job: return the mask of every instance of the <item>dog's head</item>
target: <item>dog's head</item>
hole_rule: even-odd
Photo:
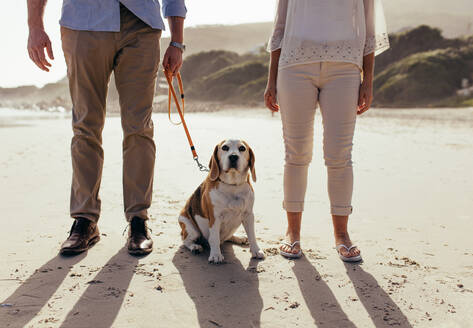
[[[229,139],[230,140],[225,140],[216,145],[209,164],[210,170],[209,176],[212,181],[219,179],[225,183],[232,184],[239,184],[244,183],[247,179],[248,173],[250,170],[253,181],[256,182],[255,163],[255,158],[254,153],[250,146],[243,140],[239,140]]]

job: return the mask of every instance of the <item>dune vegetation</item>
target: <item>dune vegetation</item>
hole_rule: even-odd
[[[468,107],[473,105],[473,94],[469,96],[456,96],[463,79],[468,79],[470,85],[473,85],[473,37],[444,38],[440,30],[422,25],[419,27],[390,35],[391,48],[377,57],[374,83],[375,91],[374,105],[378,107],[404,108],[419,107]],[[269,55],[262,46],[244,54],[225,50],[211,50],[191,54],[186,57],[181,71],[185,87],[187,104],[208,103],[236,106],[263,106],[263,94],[266,83],[269,59]],[[40,89],[35,87],[24,87],[5,89],[0,89],[0,106],[23,107],[34,105],[44,109],[50,106],[62,106],[70,109],[70,102],[68,94],[67,81],[63,79],[57,83],[49,84]],[[108,100],[109,111],[118,111],[118,95],[112,82]],[[162,75],[157,92],[158,96],[168,94]],[[162,111],[166,108],[157,104],[156,111]],[[205,109],[205,105],[198,107]]]
[[[447,107],[470,106],[473,102],[473,97],[456,97],[456,92],[461,86],[462,78],[473,82],[473,37],[449,39],[443,37],[440,30],[426,26],[419,27],[390,36],[391,48],[376,58],[375,91],[375,105],[381,107]],[[263,92],[266,84],[269,55],[262,48],[259,52],[241,55],[227,51],[211,51],[194,54],[186,58],[182,70],[187,89],[186,93],[190,99],[221,102],[239,105],[261,105]]]

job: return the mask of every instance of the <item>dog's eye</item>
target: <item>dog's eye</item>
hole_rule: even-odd
[[[239,149],[240,152],[242,152],[246,151],[246,148],[244,146],[240,146]]]
[[[230,148],[226,145],[222,146],[222,148],[223,151],[228,151],[229,149]]]

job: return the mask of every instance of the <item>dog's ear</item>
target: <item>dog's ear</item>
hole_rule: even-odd
[[[220,174],[220,168],[219,166],[218,151],[220,143],[218,145],[216,145],[209,163],[210,173],[209,171],[209,176],[211,181],[215,181],[219,178]]]
[[[249,164],[248,164],[251,174],[253,182],[256,182],[257,178],[256,179],[255,164],[255,156],[253,151],[251,147],[245,142],[243,142],[246,146],[249,152]]]

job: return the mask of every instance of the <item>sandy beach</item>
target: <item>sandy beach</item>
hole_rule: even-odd
[[[143,258],[131,257],[124,248],[126,223],[123,214],[121,165],[122,135],[119,116],[108,117],[104,132],[105,165],[101,189],[102,215],[99,224],[102,240],[87,253],[71,258],[58,257],[59,246],[66,237],[72,221],[68,214],[71,173],[70,152],[71,122],[69,113],[39,113],[0,109],[0,207],[2,215],[0,222],[0,327],[391,327],[473,327],[473,248],[471,223],[473,219],[473,108],[459,109],[372,110],[359,118],[354,143],[354,168],[355,172],[354,211],[349,223],[352,238],[362,251],[364,262],[359,265],[342,264],[335,252],[326,186],[326,171],[323,163],[321,116],[317,116],[315,151],[311,167],[301,243],[306,256],[296,261],[284,260],[276,250],[285,230],[285,217],[281,206],[284,151],[279,114],[272,116],[265,110],[228,110],[212,113],[189,113],[187,120],[201,160],[206,164],[216,143],[222,139],[236,137],[246,139],[255,151],[257,176],[255,209],[257,237],[268,258],[262,261],[251,260],[248,248],[229,244],[222,246],[226,264],[216,266],[207,264],[208,253],[193,255],[181,247],[177,217],[186,200],[205,176],[195,168],[182,127],[170,125],[165,114],[154,114],[157,157],[155,184],[150,222],[155,248],[153,253]]]

